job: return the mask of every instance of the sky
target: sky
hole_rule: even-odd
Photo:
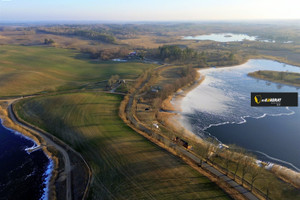
[[[0,21],[57,21],[61,20],[80,21],[171,21],[179,21],[224,20],[250,20],[295,19],[300,19],[300,0],[0,0]]]

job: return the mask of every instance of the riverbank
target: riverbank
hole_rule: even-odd
[[[11,102],[4,101],[0,101],[0,117],[2,121],[3,126],[12,131],[14,131],[22,135],[22,137],[29,139],[35,143],[35,149],[42,149],[42,150],[49,160],[49,164],[47,167],[46,171],[43,173],[48,176],[46,177],[45,178],[44,183],[46,184],[46,188],[42,189],[44,190],[43,198],[50,199],[56,199],[56,190],[55,181],[57,177],[58,171],[59,161],[58,157],[54,154],[55,149],[54,149],[47,147],[46,141],[41,137],[24,129],[13,122],[8,111],[8,108]]]
[[[177,109],[175,107],[175,110],[179,111],[175,114],[171,113],[169,113],[163,115],[169,116],[168,123],[169,123],[171,128],[177,127],[176,128],[175,130],[180,131],[188,132],[190,134],[186,134],[187,137],[192,134],[194,138],[195,136],[195,134],[190,132],[191,131],[187,130],[187,126],[186,125],[183,127],[180,122],[180,113],[181,109],[177,107],[180,105],[180,104],[182,100],[182,97],[178,98],[176,98],[177,95],[175,93],[174,98],[169,98],[169,101],[172,100],[172,105],[176,105]],[[277,165],[274,165],[271,171],[275,174],[280,178],[293,185],[294,187],[299,188],[300,188],[299,181],[300,179],[298,178],[300,174],[285,167]],[[188,94],[186,93],[183,95],[185,96]],[[223,67],[221,68],[225,68],[227,67]],[[192,90],[188,90],[188,92],[190,91]]]

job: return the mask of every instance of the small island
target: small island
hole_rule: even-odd
[[[288,72],[273,71],[267,70],[260,70],[254,72],[248,73],[248,76],[250,76],[255,78],[269,81],[283,84],[295,86],[300,87],[300,73]]]
[[[223,37],[229,38],[233,36],[229,34],[228,34]]]

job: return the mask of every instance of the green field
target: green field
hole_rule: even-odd
[[[35,93],[45,91],[53,91],[77,88],[86,83],[95,82],[109,79],[111,75],[119,75],[121,79],[134,79],[146,69],[155,65],[131,62],[125,63],[93,61],[87,58],[87,56],[74,50],[61,49],[52,47],[34,46],[24,46],[0,45],[0,96],[15,96]]]
[[[256,78],[270,81],[284,84],[297,86],[300,87],[300,73],[284,72],[275,71],[265,70],[261,70],[259,71],[254,72],[247,74],[250,76]]]
[[[91,166],[94,176],[91,188],[91,199],[193,199],[230,199],[224,192],[208,179],[187,165],[180,159],[161,149],[147,140],[131,129],[119,118],[118,113],[119,104],[123,97],[117,95],[89,92],[91,93],[77,93],[34,98],[25,100],[16,105],[20,117],[27,121],[44,129],[52,133],[69,144],[83,155]]]

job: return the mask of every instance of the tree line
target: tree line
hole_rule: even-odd
[[[163,46],[162,46],[157,49],[152,50],[148,50],[147,54],[150,58],[154,58],[159,59],[167,63],[187,64],[191,64],[196,65],[199,67],[207,67],[211,65],[216,65],[221,66],[237,64],[239,63],[239,60],[237,59],[235,54],[231,52],[207,52],[203,51],[199,52],[193,49],[187,47],[183,48],[177,45],[165,45]]]
[[[99,59],[105,61],[111,60],[117,58],[123,58],[129,54],[130,52],[131,51],[127,48],[122,48],[124,47],[119,48],[101,49],[96,48],[92,47],[84,47],[79,50],[83,53],[84,53],[88,54],[91,59]]]
[[[259,192],[263,193],[264,199],[270,199],[270,196],[276,195],[284,198],[286,194],[280,190],[281,183],[272,172],[268,171],[263,163],[257,164],[255,156],[244,149],[235,145],[230,145],[229,149],[225,148],[221,148],[213,141],[211,143],[209,139],[208,142],[202,145],[198,148],[197,152],[202,158],[200,161],[199,166],[203,167],[205,162],[209,162],[220,167],[224,169],[226,175],[230,175],[235,181],[240,181],[242,186],[248,184],[250,191],[253,191],[255,186],[259,186]]]
[[[114,44],[116,42],[116,38],[112,35],[104,32],[100,32],[92,30],[84,30],[77,28],[40,28],[36,30],[38,31],[37,32],[48,34],[58,35],[75,36],[81,37],[92,40],[97,40],[102,42]]]
[[[157,56],[162,60],[166,62],[170,62],[189,63],[200,63],[204,66],[206,62],[206,58],[204,54],[201,54],[196,51],[192,49],[187,47],[185,48],[181,48],[177,45],[165,45],[158,48],[158,54]]]

